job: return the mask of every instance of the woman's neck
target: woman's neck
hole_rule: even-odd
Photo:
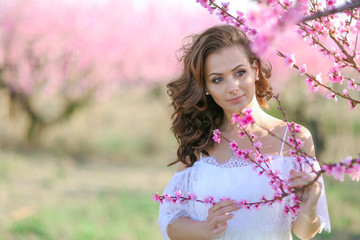
[[[257,104],[251,104],[253,105],[247,107],[246,109],[250,108],[252,109],[252,110],[251,114],[257,124],[261,126],[266,126],[267,113],[262,110],[260,106],[256,103]],[[224,118],[220,128],[220,131],[225,132],[236,131],[240,128],[236,127],[236,124],[231,124],[231,121],[234,113],[238,113],[244,110],[243,108],[241,111],[237,112],[224,114]]]

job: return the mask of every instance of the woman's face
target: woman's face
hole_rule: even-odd
[[[214,100],[224,111],[226,115],[231,116],[235,112],[243,110],[245,108],[251,107],[257,103],[255,95],[255,80],[257,76],[258,69],[256,61],[252,66],[249,62],[248,57],[243,47],[236,45],[231,46],[220,49],[214,52],[207,57],[205,61],[205,86],[208,93],[212,96]]]

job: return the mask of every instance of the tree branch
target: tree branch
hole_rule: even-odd
[[[316,13],[312,15],[304,17],[300,22],[305,22],[316,19],[326,16],[336,13],[341,12],[346,10],[360,7],[360,0],[355,0],[357,1],[349,2],[340,7],[324,11]]]

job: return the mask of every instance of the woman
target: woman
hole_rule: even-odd
[[[182,48],[183,71],[181,76],[168,84],[168,90],[174,109],[172,129],[179,142],[177,154],[178,171],[167,185],[164,193],[174,196],[176,191],[180,190],[184,193],[195,193],[200,200],[210,195],[214,196],[217,202],[214,206],[192,201],[186,201],[182,204],[164,203],[160,206],[159,223],[165,239],[233,239],[252,240],[262,239],[271,240],[292,239],[291,230],[301,239],[310,239],[324,228],[330,232],[330,226],[322,178],[303,190],[299,216],[285,215],[283,208],[288,199],[280,203],[262,207],[258,210],[241,209],[231,200],[220,200],[227,197],[238,200],[258,201],[263,195],[271,197],[272,190],[265,176],[259,176],[253,169],[251,163],[238,157],[230,150],[228,142],[222,141],[218,144],[212,140],[212,131],[218,128],[226,139],[235,140],[241,149],[249,149],[253,147],[248,139],[239,137],[238,128],[231,124],[232,115],[248,108],[252,108],[252,114],[257,124],[248,127],[247,131],[255,135],[263,144],[260,152],[273,156],[273,162],[270,167],[278,170],[289,179],[289,185],[294,188],[302,187],[314,179],[308,171],[300,171],[293,157],[289,157],[289,148],[269,134],[261,126],[271,130],[275,134],[287,137],[287,124],[267,114],[261,107],[267,107],[266,101],[272,96],[272,90],[268,81],[272,69],[250,50],[250,41],[242,31],[229,25],[213,27],[198,35],[194,35],[189,43]],[[310,156],[314,156],[314,148],[311,136],[308,130],[303,127],[300,138],[304,143],[304,149]]]

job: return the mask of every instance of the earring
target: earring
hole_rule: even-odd
[[[206,91],[205,94],[207,95],[211,95]]]
[[[256,81],[260,80],[259,79],[259,76],[257,76]]]

